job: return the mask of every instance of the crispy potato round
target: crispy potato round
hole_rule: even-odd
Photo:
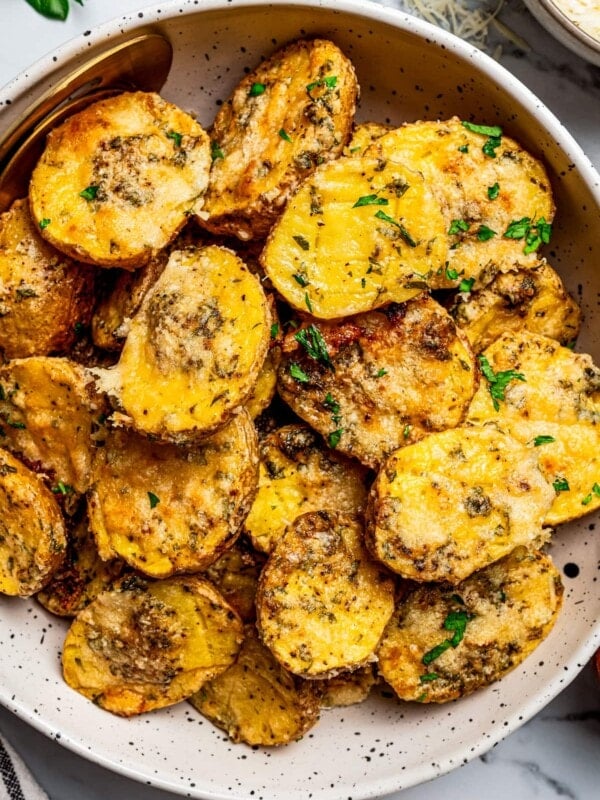
[[[535,236],[540,235],[537,247],[543,242],[538,223],[551,224],[554,214],[554,206],[549,179],[542,164],[507,136],[499,135],[495,138],[472,130],[472,125],[455,117],[445,121],[423,121],[407,124],[377,139],[366,154],[411,165],[412,169],[419,171],[436,194],[443,209],[448,232],[452,235],[446,270],[432,273],[429,284],[432,289],[457,285],[464,279],[474,278],[477,286],[486,284],[498,271],[533,266],[539,258],[533,248]],[[545,240],[550,231],[545,229]]]
[[[321,698],[321,706],[325,708],[344,707],[364,702],[377,682],[373,664],[369,664],[354,671],[343,673],[323,681],[323,694]]]
[[[419,173],[403,165],[374,158],[354,157],[322,165],[301,185],[272,229],[261,256],[263,267],[277,290],[295,308],[322,319],[338,318],[380,307],[387,303],[405,301],[427,288],[430,275],[443,271],[448,252],[447,224],[438,201]]]
[[[36,593],[49,581],[64,559],[67,541],[63,519],[56,500],[38,476],[5,450],[0,450],[0,593],[15,596],[28,597]]]
[[[321,438],[308,427],[300,424],[293,424],[279,428],[268,435],[260,442],[260,463],[258,491],[251,509],[245,521],[244,528],[258,551],[270,553],[288,526],[298,516],[310,511],[343,509],[345,513],[358,514],[364,511],[367,497],[366,470],[358,464],[328,450]]]
[[[443,703],[466,695],[499,679],[522,662],[549,634],[561,606],[563,591],[559,573],[547,555],[518,548],[505,558],[468,578],[453,589],[440,585],[427,585],[418,588],[398,605],[378,648],[379,672],[401,699],[430,703]]]
[[[299,332],[289,334],[283,348],[284,356],[279,370],[278,387],[281,396],[297,414],[323,435],[331,446],[369,466],[377,468],[388,454],[432,431],[455,427],[463,420],[478,382],[478,373],[468,341],[458,329],[447,312],[427,294],[410,301],[333,323],[310,324]]]
[[[119,557],[146,575],[163,578],[176,573],[198,572],[215,561],[225,549],[233,544],[254,497],[257,484],[258,456],[255,430],[247,413],[243,409],[225,427],[192,448],[152,442],[130,431],[117,430],[107,433],[104,447],[98,450],[93,464],[93,484],[88,496],[89,519],[101,557],[105,559]]]
[[[554,491],[541,473],[536,453],[511,437],[492,427],[472,428],[465,427],[433,434],[392,454],[382,467],[372,488],[367,513],[367,542],[374,555],[391,569],[404,577],[419,581],[443,581],[456,584],[474,572],[505,556],[518,545],[531,545],[542,533],[542,523],[554,499]]]
[[[199,250],[189,249],[172,253],[165,269],[145,298],[140,310],[131,321],[129,333],[118,363],[114,369],[99,373],[99,385],[105,388],[122,411],[113,417],[117,423],[135,428],[140,433],[170,442],[181,443],[204,437],[224,425],[249,396],[265,359],[270,341],[270,316],[269,305],[259,281],[232,251],[218,246],[209,246]]]
[[[258,638],[253,626],[247,626],[243,643],[234,664],[215,678],[203,685],[199,692],[189,698],[192,705],[201,713],[226,732],[234,742],[244,742],[250,745],[272,746],[285,744],[298,740],[318,721],[320,688],[316,682],[303,680],[285,670]]]
[[[203,684],[225,670],[235,659],[243,638],[243,626],[236,614],[209,582],[195,576],[150,582],[136,576],[125,577],[114,589],[102,593],[75,618],[67,634],[62,654],[63,674],[68,685],[107,711],[126,717],[175,704],[197,692]]]
[[[373,660],[373,653],[393,610],[394,582],[385,569],[371,558],[363,543],[363,525],[355,518],[334,512],[321,511],[307,513],[297,518],[288,528],[273,550],[261,575],[257,597],[257,625],[262,639],[283,666],[295,674],[309,678],[330,678],[341,671],[356,669]]]
[[[88,524],[87,515],[83,514],[74,523],[68,533],[68,543],[64,561],[41,591],[37,593],[36,598],[45,609],[58,616],[74,617],[99,594],[111,586],[127,569],[126,563],[116,559],[105,561],[100,558],[96,544]]]
[[[484,288],[468,293],[458,293],[449,309],[454,320],[466,334],[475,352],[479,353],[505,332],[525,330],[555,339],[565,346],[574,341],[578,335],[581,323],[581,310],[577,303],[567,292],[559,276],[546,262],[542,261],[531,269],[499,274]]]
[[[297,41],[276,52],[242,80],[218,112],[211,129],[213,161],[205,204],[199,216],[199,222],[213,232],[231,234],[244,240],[265,236],[301,180],[313,171],[316,165],[338,157],[350,136],[358,93],[358,86],[353,66],[335,44],[327,40],[314,39]]]
[[[88,324],[91,316],[94,296],[94,271],[89,267],[76,263],[54,249],[41,237],[38,226],[32,221],[27,200],[17,200],[7,212],[0,215],[0,353],[7,359],[66,352],[75,341],[78,330]]]
[[[226,600],[236,611],[245,623],[254,622],[256,615],[255,600],[260,573],[266,560],[263,555],[254,551],[243,536],[235,541],[233,546],[227,550],[212,564],[206,569],[204,574],[217,588]]]
[[[207,134],[192,117],[154,93],[129,92],[98,101],[70,117],[48,135],[46,147],[32,175],[29,196],[33,218],[39,222],[43,237],[64,253],[85,262],[105,267],[136,268],[146,263],[175,236],[188,217],[201,207],[210,168],[210,144]]]
[[[3,445],[36,469],[46,474],[54,489],[62,494],[83,493],[89,487],[94,435],[98,427],[98,421],[105,409],[103,400],[92,392],[91,377],[83,367],[65,358],[32,357],[12,361],[0,367],[0,424]]]
[[[387,124],[370,121],[357,124],[353,129],[351,138],[343,152],[343,156],[351,156],[364,155],[365,151],[379,138],[393,128]]]

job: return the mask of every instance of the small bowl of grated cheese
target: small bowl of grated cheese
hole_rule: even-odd
[[[542,25],[562,43],[578,55],[596,65],[600,65],[600,0],[525,0],[526,4]]]

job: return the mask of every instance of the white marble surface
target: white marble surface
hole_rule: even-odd
[[[484,756],[454,772],[425,785],[394,795],[395,800],[430,800],[434,792],[447,800],[505,800],[506,796],[518,800],[562,798],[589,800],[600,797],[600,685],[590,665],[546,709]],[[596,166],[600,169],[600,68],[588,64],[559,45],[532,19],[519,0],[508,0],[500,18],[525,41],[527,48],[504,40],[501,61],[548,105],[568,128]],[[0,708],[0,729],[22,756],[52,800],[174,800],[175,796],[131,781],[79,758]],[[29,64],[64,41],[113,17],[151,4],[139,0],[88,0],[83,9],[74,2],[68,22],[51,22],[37,15],[24,0],[2,0],[0,7],[0,86],[6,83]],[[401,0],[379,0],[382,5],[401,7]]]

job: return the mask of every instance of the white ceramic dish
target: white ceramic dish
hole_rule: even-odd
[[[525,3],[536,18],[557,40],[581,57],[596,65],[600,65],[600,36],[585,24],[585,3],[562,2],[562,0],[525,0]],[[596,4],[594,27],[596,31],[600,23],[600,5]],[[588,19],[592,18],[592,14],[588,12]]]
[[[574,677],[600,643],[600,547],[595,518],[588,517],[557,532],[551,551],[559,568],[577,564],[578,577],[566,577],[565,607],[554,631],[529,660],[498,683],[460,702],[438,707],[403,704],[377,696],[362,705],[323,713],[320,723],[300,742],[279,750],[253,749],[233,744],[187,704],[129,721],[111,716],[69,689],[61,679],[59,657],[66,624],[46,614],[34,601],[0,598],[0,700],[4,705],[48,735],[82,755],[130,777],[194,798],[288,800],[359,798],[376,797],[436,777],[483,752],[542,708]],[[247,68],[285,41],[314,33],[334,39],[353,60],[362,86],[361,118],[393,121],[453,116],[500,124],[527,148],[545,160],[551,175],[559,211],[549,257],[584,305],[586,323],[579,347],[600,357],[600,327],[594,324],[600,290],[600,272],[596,269],[600,208],[600,179],[566,130],[532,94],[494,62],[462,42],[415,19],[370,3],[353,0],[302,0],[298,2],[254,3],[250,0],[167,2],[99,28],[41,61],[0,92],[0,125],[7,127],[38,94],[96,49],[140,30],[155,29],[165,34],[175,46],[174,64],[162,94],[194,112],[208,126],[218,105]]]

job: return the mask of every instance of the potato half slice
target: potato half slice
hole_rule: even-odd
[[[138,268],[172,240],[189,216],[199,209],[207,186],[210,163],[210,146],[207,134],[190,115],[153,93],[129,92],[96,102],[72,116],[49,134],[46,147],[32,175],[29,195],[33,218],[39,223],[43,237],[60,250],[78,260],[105,267]]]
[[[175,573],[196,572],[208,566],[235,540],[254,497],[257,485],[258,457],[255,431],[247,412],[241,410],[228,425],[192,448],[151,442],[133,432],[119,430],[108,432],[104,447],[98,450],[93,467],[93,484],[88,496],[89,518],[101,557],[105,559],[119,557],[141,572],[154,577],[166,577]]]
[[[258,638],[253,626],[246,626],[245,637],[234,664],[211,681],[205,683],[199,691],[190,697],[191,704],[212,722],[227,732],[232,741],[264,746],[282,745],[297,740],[318,721],[320,688],[316,682],[303,680],[285,670]]]
[[[76,617],[67,633],[62,654],[63,675],[68,685],[107,711],[127,717],[180,702],[199,690],[203,684],[227,668],[235,659],[243,638],[243,626],[236,614],[209,582],[195,576],[150,582],[135,576],[125,577],[114,589],[102,593]]]
[[[471,428],[463,427],[431,435],[392,454],[382,467],[372,488],[367,513],[367,541],[374,555],[390,568],[404,577],[419,581],[445,581],[455,585],[472,573],[503,557],[518,545],[530,545],[541,536],[543,521],[554,499],[554,490],[542,475],[536,452],[493,427]]]
[[[331,677],[341,671],[356,669],[373,660],[375,648],[393,610],[394,582],[387,571],[373,560],[363,544],[363,525],[357,519],[334,512],[321,511],[304,514],[295,520],[275,546],[261,575],[257,597],[257,624],[262,639],[283,666],[295,674],[309,678]]]
[[[45,486],[39,476],[30,470],[5,450],[0,450],[0,593],[15,596],[29,597],[37,592],[49,581],[64,559],[67,541],[63,519],[55,498]]]
[[[468,578],[453,589],[440,585],[427,585],[418,588],[399,603],[378,648],[379,672],[401,699],[430,703],[443,703],[466,695],[499,679],[522,662],[547,636],[555,622],[561,606],[563,589],[559,573],[547,555],[518,547],[513,553]]]
[[[255,601],[260,573],[266,559],[264,555],[253,550],[245,538],[241,537],[214,562],[205,570],[204,574],[216,587],[227,601],[236,611],[245,623],[254,622],[256,615]]]
[[[113,397],[123,413],[115,415],[115,421],[134,428],[142,434],[177,443],[205,437],[224,424],[251,393],[266,356],[270,340],[270,311],[266,296],[258,280],[232,251],[218,246],[210,246],[197,250],[193,248],[172,253],[166,267],[144,300],[140,310],[131,321],[130,329],[117,366],[99,374],[99,383]]]
[[[284,356],[279,370],[278,385],[280,395],[296,413],[324,436],[329,445],[369,466],[377,468],[389,453],[420,438],[429,432],[454,427],[463,420],[478,383],[478,373],[469,344],[446,311],[428,295],[422,294],[412,300],[337,322],[305,324],[301,330],[289,334],[283,348]]]
[[[438,201],[420,174],[403,165],[374,158],[345,158],[320,166],[299,188],[271,231],[261,257],[265,271],[275,287],[293,307],[321,319],[332,319],[367,311],[393,301],[402,302],[426,289],[431,275],[444,269],[448,251],[447,225]]]
[[[353,66],[333,42],[319,39],[296,41],[273,54],[242,80],[218,112],[211,130],[213,161],[205,204],[199,216],[200,222],[213,232],[231,234],[245,240],[265,236],[300,181],[319,164],[339,156],[350,135],[358,94],[358,86]]]

